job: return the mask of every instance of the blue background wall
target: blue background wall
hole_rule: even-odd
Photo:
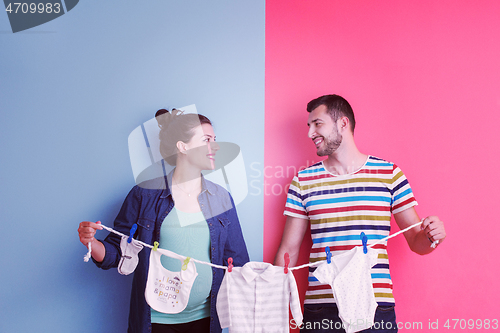
[[[78,241],[77,228],[81,220],[100,220],[110,226],[124,198],[134,183],[128,152],[127,137],[132,130],[152,117],[157,109],[183,106],[195,103],[199,112],[211,117],[219,141],[230,141],[240,145],[247,170],[247,178],[255,182],[246,199],[237,207],[252,260],[262,261],[262,192],[257,189],[262,182],[264,135],[264,39],[265,1],[108,1],[82,1],[70,12],[50,22],[26,31],[12,34],[6,12],[0,14],[0,118],[1,162],[0,218],[2,230],[0,244],[0,332],[125,332],[126,328],[131,277],[123,277],[114,270],[102,271],[82,259],[87,249]]]

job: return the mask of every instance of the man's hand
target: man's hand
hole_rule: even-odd
[[[423,221],[421,228],[431,243],[436,244],[442,243],[442,242],[446,237],[446,232],[444,227],[444,223],[436,216],[427,216]]]

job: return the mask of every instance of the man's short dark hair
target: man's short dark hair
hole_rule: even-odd
[[[340,118],[344,116],[349,119],[351,131],[354,133],[355,123],[355,119],[354,114],[352,108],[346,99],[338,95],[333,94],[329,95],[325,95],[312,100],[307,104],[307,111],[311,112],[318,107],[325,104],[328,113],[335,122]]]

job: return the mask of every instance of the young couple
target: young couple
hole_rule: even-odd
[[[325,160],[299,172],[293,179],[288,195],[285,211],[287,219],[281,244],[277,252],[275,265],[283,265],[284,252],[290,253],[290,267],[297,263],[299,248],[306,230],[310,227],[313,240],[310,256],[311,261],[321,260],[325,246],[330,246],[333,255],[362,244],[350,236],[362,231],[376,237],[389,235],[391,212],[401,230],[420,221],[414,207],[416,203],[409,185],[401,170],[392,163],[361,153],[356,147],[354,140],[355,118],[349,103],[342,96],[326,95],[312,101],[307,105],[309,130],[308,136],[313,141],[319,156],[327,156]],[[232,257],[234,266],[241,266],[250,261],[232,198],[226,190],[202,177],[201,171],[213,169],[218,147],[210,120],[202,115],[183,114],[175,110],[160,110],[155,114],[160,129],[160,151],[165,160],[176,168],[164,179],[155,179],[134,187],[127,197],[114,223],[114,229],[127,235],[133,224],[138,224],[136,238],[148,244],[158,241],[161,247],[182,255],[220,265],[227,265],[227,258]],[[129,317],[129,332],[221,332],[216,310],[216,298],[224,274],[223,270],[196,264],[199,275],[196,279],[186,309],[179,314],[165,314],[152,310],[146,302],[144,294],[148,273],[150,249],[143,249],[139,254],[139,262],[134,274]],[[121,259],[120,238],[112,233],[101,242],[93,237],[100,228],[99,223],[84,221],[78,228],[80,240],[85,246],[92,243],[92,257],[97,266],[106,269],[117,267]],[[340,323],[330,285],[322,285],[310,277],[304,311],[304,323],[329,319]],[[394,306],[387,254],[383,247],[373,280],[375,295],[378,305],[375,320],[395,321]],[[405,237],[411,249],[421,255],[434,251],[430,244],[442,242],[446,236],[443,223],[437,216],[429,216],[423,220],[421,227],[407,231]],[[171,271],[180,270],[172,260],[161,263]],[[179,221],[181,217],[185,222],[181,225]]]

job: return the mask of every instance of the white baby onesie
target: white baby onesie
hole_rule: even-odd
[[[293,274],[290,270],[285,275],[283,267],[274,266],[268,263],[250,262],[241,267],[234,267],[231,272],[226,271],[225,275],[218,293],[216,307],[222,329],[229,326],[229,332],[249,332],[289,333],[289,304],[294,319],[297,325],[302,324],[302,315],[299,297],[295,280]]]
[[[367,254],[363,253],[363,248],[358,246],[346,252],[331,258],[331,265],[326,262],[322,262],[312,274],[322,283],[330,284],[339,310],[339,316],[343,323],[347,333],[357,332],[371,327],[374,322],[374,318],[377,305],[375,300],[371,276],[371,267],[377,263],[378,252],[372,248],[368,248]]]

